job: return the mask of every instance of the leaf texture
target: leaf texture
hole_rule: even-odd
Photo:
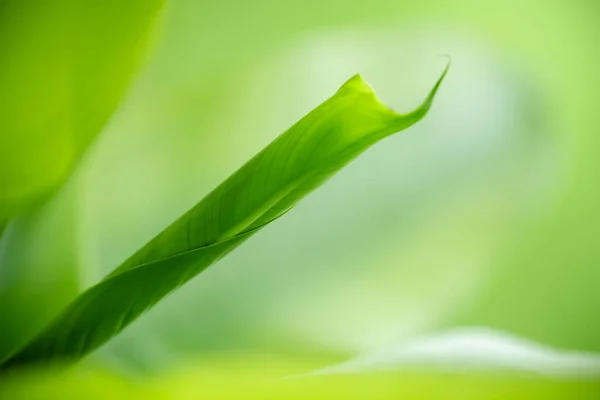
[[[398,114],[383,104],[359,74],[352,77],[331,97],[273,141],[191,209],[154,238],[100,282],[80,295],[44,330],[28,344],[4,363],[4,367],[26,362],[68,359],[78,359],[103,344],[168,294],[219,260],[264,227],[287,212],[303,198],[322,184],[358,155],[383,138],[408,127],[422,119],[430,108],[434,97],[447,71],[447,67],[423,103],[409,114]]]

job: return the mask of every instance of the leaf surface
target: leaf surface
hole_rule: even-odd
[[[77,359],[103,344],[168,294],[226,255],[261,229],[290,210],[304,197],[322,184],[348,163],[376,142],[417,122],[425,116],[447,71],[447,67],[423,103],[409,114],[398,114],[383,104],[359,74],[352,77],[330,98],[316,108],[267,146],[191,209],[144,246],[99,283],[85,291],[74,301],[37,337],[6,362],[4,366],[33,361],[59,359]]]

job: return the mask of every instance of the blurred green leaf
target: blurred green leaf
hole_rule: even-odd
[[[26,1],[8,0],[0,4],[0,48],[6,62],[0,63],[0,127],[2,131],[0,138],[0,223],[46,197],[62,184],[83,152],[102,128],[119,103],[144,57],[152,25],[162,7],[164,0],[140,0],[124,2],[114,0],[85,2],[74,0],[47,1],[43,0]]]
[[[80,211],[77,185],[64,183],[77,161],[105,124],[123,97],[141,63],[151,40],[152,27],[165,0],[133,1],[127,2],[62,0],[50,2],[39,0],[28,1],[8,0],[0,3],[0,48],[4,58],[0,64],[0,200],[0,227],[5,226],[0,243],[0,360],[15,351],[52,319],[63,307],[75,298],[81,288],[80,253]],[[47,201],[47,197],[60,188],[60,192]]]
[[[551,400],[596,399],[600,388],[600,382],[584,380],[552,380],[532,374],[502,374],[487,372],[465,374],[461,372],[443,373],[435,370],[405,371],[381,371],[366,373],[295,377],[298,372],[306,369],[313,362],[302,358],[274,357],[245,354],[241,357],[221,357],[176,370],[162,376],[142,381],[133,381],[124,379],[113,371],[91,368],[83,363],[74,368],[60,370],[52,369],[26,369],[9,376],[0,376],[0,398],[10,400],[83,398],[98,399],[129,399],[133,398],[182,400],[189,399],[292,399],[336,399],[359,400],[370,399],[445,400],[450,399],[473,400],[496,400],[500,399],[521,400]]]
[[[358,155],[383,138],[412,125],[424,117],[431,105],[436,92],[447,71],[447,67],[423,103],[409,114],[397,114],[379,101],[373,91],[359,75],[352,77],[331,97],[294,125],[249,161],[195,206],[147,244],[98,284],[83,293],[41,334],[4,364],[11,365],[38,360],[79,358],[104,343],[165,296],[223,257],[259,230],[284,214],[306,195],[317,188]]]

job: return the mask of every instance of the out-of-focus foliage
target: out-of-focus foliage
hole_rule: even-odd
[[[100,1],[59,0],[55,1],[35,0],[31,1],[5,0],[0,6],[0,49],[2,56],[0,67],[0,130],[0,223],[50,194],[64,181],[78,159],[103,126],[120,101],[145,53],[151,25],[155,20],[164,0]]]
[[[45,226],[46,248],[36,247],[36,258],[44,260],[57,243],[70,242],[60,235],[72,202],[82,208],[77,242],[67,249],[81,262],[80,276],[86,288],[99,281],[282,131],[329,94],[348,76],[360,71],[394,109],[412,109],[435,75],[435,56],[451,53],[454,67],[428,118],[408,132],[372,149],[285,217],[154,308],[89,359],[90,363],[106,363],[117,374],[171,373],[169,380],[157,376],[157,385],[182,390],[181,396],[199,393],[183,383],[189,379],[177,368],[226,353],[245,354],[250,351],[320,355],[323,359],[299,373],[375,351],[381,352],[414,337],[457,325],[485,325],[553,347],[590,353],[600,351],[598,308],[600,213],[599,163],[600,95],[597,67],[600,63],[599,2],[588,0],[417,0],[199,1],[171,0],[165,15],[164,43],[115,118],[99,138],[72,183],[72,189],[50,206],[56,218]],[[500,394],[510,398],[536,398],[524,388],[535,386],[538,398],[595,398],[599,391],[594,383],[541,380],[526,386],[522,380],[428,375],[422,384],[411,374],[418,389],[415,398],[464,398]],[[37,318],[37,310],[30,306],[19,313],[24,322]],[[402,379],[391,378],[372,391],[384,390]],[[31,279],[23,279],[14,285],[23,293]],[[54,390],[68,390],[70,383],[58,380]],[[100,387],[92,379],[81,386]],[[19,272],[35,264],[22,262]],[[28,379],[20,389],[35,386]],[[9,308],[10,296],[0,304]]]
[[[0,397],[13,400],[46,400],[83,397],[93,399],[120,399],[141,398],[155,400],[182,400],[204,398],[219,400],[225,399],[270,400],[283,399],[302,400],[306,399],[393,400],[398,398],[420,400],[442,400],[458,398],[468,400],[554,400],[593,399],[600,389],[600,383],[587,381],[553,381],[533,375],[517,376],[509,374],[477,373],[468,375],[460,373],[444,374],[423,371],[405,372],[384,372],[327,376],[295,376],[298,372],[310,368],[314,361],[276,357],[259,356],[247,354],[241,359],[224,358],[205,360],[192,368],[178,369],[154,380],[131,381],[112,373],[98,369],[80,367],[74,370],[60,372],[50,371],[30,371],[25,374],[18,374],[0,386]]]

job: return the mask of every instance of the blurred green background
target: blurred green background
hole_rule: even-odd
[[[600,233],[599,84],[596,71],[600,61],[600,3],[594,0],[415,1],[365,0],[275,1],[193,1],[83,2],[8,1],[0,6],[1,133],[0,140],[0,225],[6,225],[0,247],[0,360],[29,338],[82,289],[91,286],[196,202],[275,137],[334,92],[349,76],[360,72],[385,102],[397,111],[409,111],[422,100],[444,65],[443,53],[452,56],[452,67],[428,116],[422,122],[372,148],[294,210],[151,310],[66,378],[33,377],[9,382],[16,392],[35,381],[46,395],[73,390],[112,390],[126,397],[148,386],[130,388],[130,381],[151,381],[175,397],[196,396],[197,376],[205,377],[217,389],[245,381],[236,378],[219,385],[231,371],[223,366],[215,379],[177,371],[193,371],[208,360],[239,359],[251,366],[256,354],[278,355],[283,370],[305,371],[394,346],[411,338],[456,326],[488,326],[556,348],[600,353],[600,292]],[[398,389],[410,398],[480,398],[505,389],[505,398],[589,398],[600,391],[594,384],[516,381],[506,385],[477,376],[448,378],[427,374],[369,382],[385,394]],[[335,382],[332,387],[350,387],[357,382]],[[295,391],[299,398],[316,397],[301,390]]]

